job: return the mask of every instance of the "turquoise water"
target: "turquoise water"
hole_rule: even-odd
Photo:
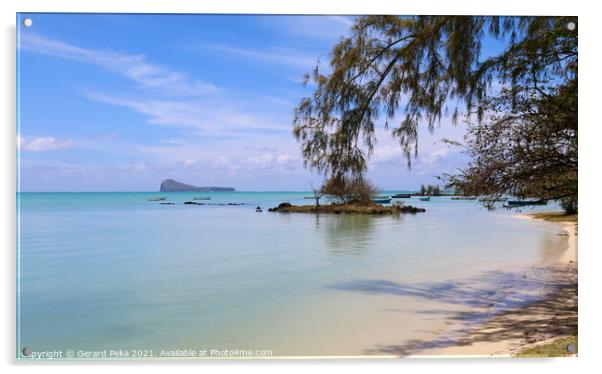
[[[489,213],[475,201],[453,201],[448,197],[433,197],[429,203],[407,198],[405,203],[426,208],[425,214],[384,217],[269,213],[266,209],[284,201],[296,204],[310,204],[306,192],[239,192],[227,193],[19,193],[19,284],[18,345],[36,350],[58,350],[149,349],[155,353],[163,349],[232,349],[271,350],[274,355],[368,355],[375,346],[425,335],[418,330],[435,330],[446,322],[444,315],[422,313],[427,309],[470,309],[483,300],[480,293],[467,294],[467,285],[478,284],[488,296],[520,278],[521,270],[549,262],[562,253],[562,240],[557,225],[514,218],[515,211],[497,210]],[[205,206],[182,205],[194,196],[212,196]],[[163,195],[176,205],[163,205],[146,199]],[[256,205],[265,209],[262,213],[255,212]],[[243,202],[240,206],[218,205]]]

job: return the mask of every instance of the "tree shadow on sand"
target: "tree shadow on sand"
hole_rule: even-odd
[[[426,317],[437,316],[455,326],[432,340],[422,340],[416,339],[402,341],[398,344],[379,344],[365,351],[366,354],[393,355],[404,356],[447,347],[466,346],[481,342],[496,342],[514,340],[529,343],[557,336],[573,335],[577,334],[577,277],[575,267],[563,266],[533,268],[525,273],[497,272],[487,272],[478,277],[460,281],[432,282],[411,285],[384,280],[359,280],[331,285],[331,289],[375,295],[390,295],[431,300],[450,305],[449,309],[441,308],[418,311]],[[458,307],[469,307],[469,311],[457,311]]]

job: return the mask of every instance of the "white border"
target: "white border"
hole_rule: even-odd
[[[314,360],[274,361],[197,362],[107,363],[86,364],[86,372],[99,372],[136,369],[153,372],[163,372],[168,365],[187,371],[209,370],[219,372],[240,369],[262,372],[294,372],[344,370],[351,373],[375,369],[399,373],[400,370],[433,372],[490,373],[524,372],[544,369],[547,373],[580,371],[596,365],[597,351],[601,337],[600,320],[602,314],[599,288],[602,245],[595,235],[602,220],[594,216],[594,212],[602,212],[599,195],[602,185],[600,176],[602,129],[599,118],[601,80],[599,39],[600,12],[596,11],[593,1],[537,1],[515,0],[493,1],[447,0],[426,1],[394,0],[341,0],[305,1],[231,0],[193,2],[189,0],[148,0],[142,1],[104,0],[45,0],[0,1],[2,9],[2,55],[0,59],[3,88],[0,92],[3,118],[2,148],[2,212],[0,224],[3,242],[2,305],[0,309],[3,324],[0,351],[3,364],[8,371],[31,371],[39,368],[45,371],[63,373],[82,372],[80,365],[61,362],[48,363],[44,368],[33,362],[17,363],[15,359],[15,183],[16,168],[15,149],[15,26],[16,12],[88,12],[173,13],[262,13],[295,14],[492,14],[519,15],[579,15],[580,81],[580,161],[579,292],[580,357],[576,359],[531,360],[483,359],[426,359],[398,361],[386,360],[352,360],[318,361]]]

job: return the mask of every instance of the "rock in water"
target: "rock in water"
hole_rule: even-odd
[[[170,179],[165,179],[161,184],[160,188],[160,192],[232,192],[236,190],[231,187],[199,187],[183,183]]]

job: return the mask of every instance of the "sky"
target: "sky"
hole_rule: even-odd
[[[311,86],[303,86],[303,75],[312,70],[318,60],[327,65],[331,48],[343,37],[348,35],[354,18],[338,16],[154,15],[79,14],[19,14],[17,22],[18,123],[19,179],[21,191],[157,191],[162,180],[169,178],[199,186],[228,186],[243,191],[302,191],[321,183],[322,177],[304,168],[299,145],[292,135],[293,110],[301,98],[311,95]],[[444,117],[439,128],[431,135],[424,126],[419,132],[419,155],[410,170],[397,142],[380,124],[374,156],[370,159],[368,176],[379,188],[389,190],[414,190],[424,183],[437,183],[436,177],[464,166],[468,160],[459,149],[442,142],[443,138],[461,140],[465,130],[464,124],[453,125]],[[22,25],[26,17],[33,21],[29,28]]]

